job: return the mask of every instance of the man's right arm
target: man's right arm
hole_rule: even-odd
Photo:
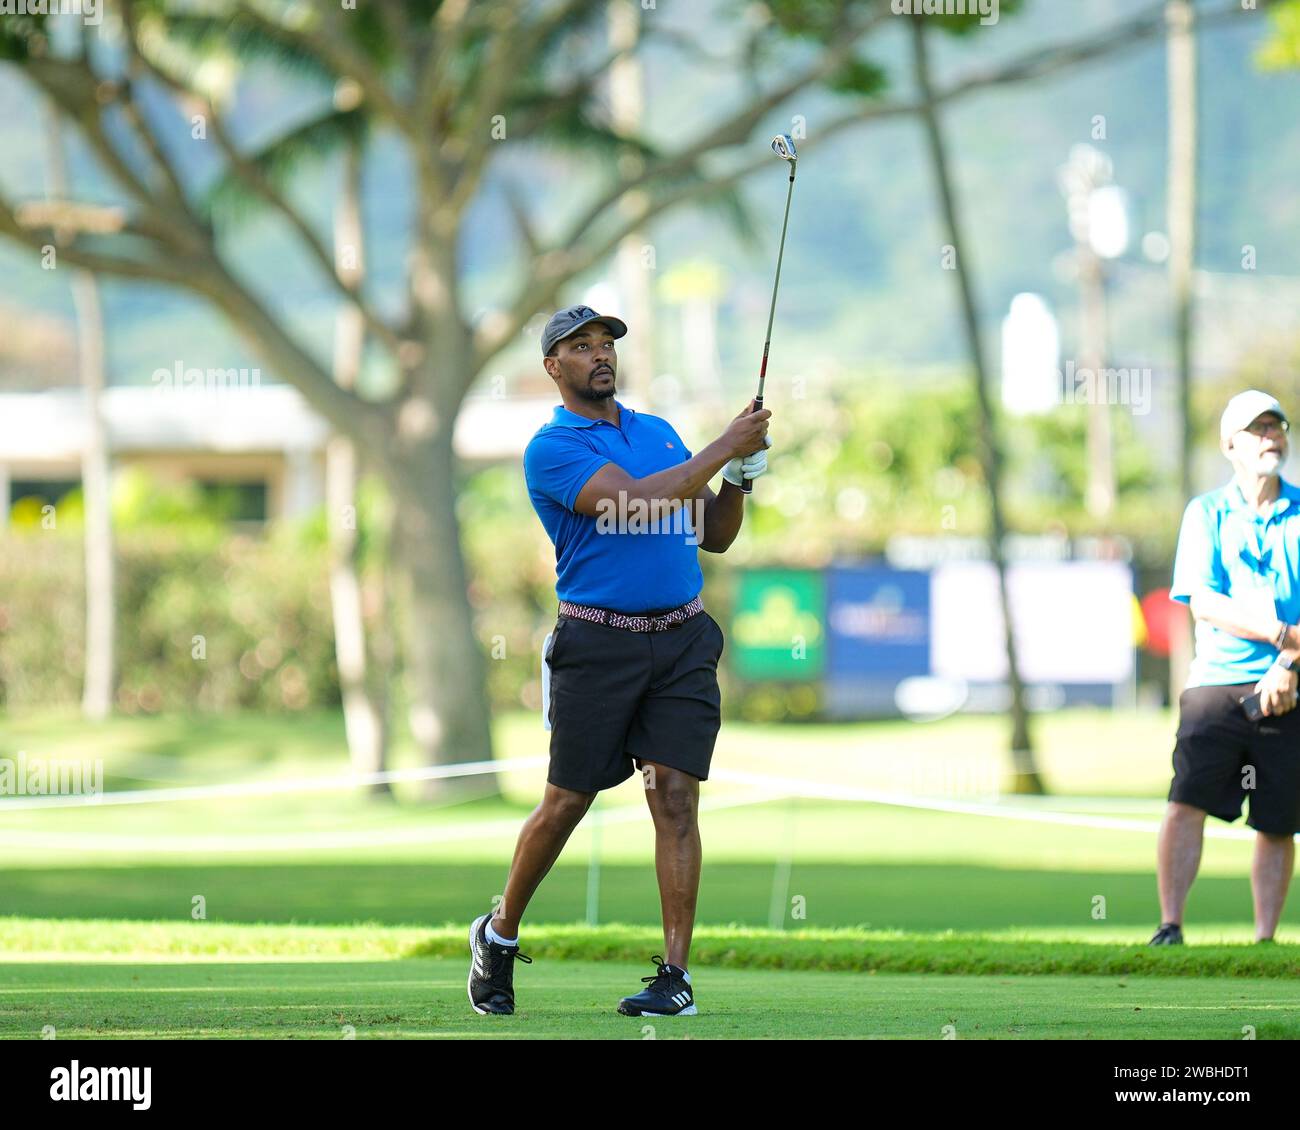
[[[765,409],[755,412],[748,409],[734,419],[722,435],[683,463],[641,478],[635,478],[613,462],[607,462],[588,479],[575,500],[573,509],[579,513],[594,517],[600,516],[611,503],[641,501],[667,514],[694,500],[708,483],[732,458],[751,453],[763,447],[770,411]]]
[[[1197,501],[1193,501],[1186,509],[1180,530],[1171,593],[1172,599],[1188,603],[1195,620],[1207,622],[1239,638],[1277,645],[1283,624],[1276,616],[1272,601],[1260,598],[1252,600],[1230,594],[1213,516]],[[1295,625],[1290,625],[1283,641],[1284,648],[1300,649],[1300,634]]]
[[[1208,588],[1202,588],[1192,593],[1190,603],[1192,614],[1198,620],[1204,620],[1239,638],[1276,644],[1282,624],[1278,618],[1263,609]],[[1300,651],[1300,632],[1295,625],[1288,625],[1284,644],[1285,649]]]

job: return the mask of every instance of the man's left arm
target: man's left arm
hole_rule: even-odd
[[[734,541],[742,525],[744,492],[730,481],[724,480],[720,492],[715,494],[707,484],[696,497],[702,505],[703,518],[699,544],[701,549],[714,553],[724,553]]]

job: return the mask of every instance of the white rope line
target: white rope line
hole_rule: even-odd
[[[129,853],[143,851],[167,855],[263,853],[435,844],[485,838],[514,837],[518,833],[523,817],[508,819],[399,828],[240,835],[204,835],[188,836],[104,833],[47,832],[0,828],[0,847],[19,849],[88,851]],[[646,808],[631,804],[609,809],[595,809],[589,818],[606,825],[624,824],[649,818]],[[779,798],[766,791],[757,794],[700,801],[699,811],[716,811],[766,803]]]
[[[0,800],[0,813],[26,809],[93,807],[171,802],[216,798],[264,796],[293,793],[355,789],[375,784],[405,781],[441,779],[536,768],[548,764],[546,755],[410,769],[269,781],[253,781],[224,784],[118,791],[103,793],[30,797],[6,797]]]
[[[915,797],[847,786],[780,777],[770,777],[741,771],[721,769],[712,774],[713,778],[742,784],[769,785],[792,795],[814,799],[839,800],[873,803],[881,805],[1050,824],[1147,833],[1157,833],[1160,827],[1160,821],[1138,820],[1089,814],[1054,811],[1036,811],[1023,806],[1029,798],[1019,798],[1016,805],[998,805]],[[1206,837],[1222,839],[1253,840],[1256,834],[1252,829],[1206,826]]]
[[[336,776],[134,790],[67,796],[11,797],[0,798],[0,816],[9,811],[134,805],[326,791],[345,791],[383,783],[441,779],[534,769],[547,765],[550,758],[542,755],[449,765]],[[922,797],[837,784],[766,775],[720,768],[711,772],[711,779],[775,790],[775,796],[796,796],[817,799],[872,803],[887,806],[1039,823],[1154,834],[1160,829],[1159,821],[1139,820],[1084,813],[1032,810],[1033,798],[1017,798],[1016,804],[992,804]],[[1256,835],[1252,829],[1206,826],[1206,837],[1248,841]],[[424,836],[435,829],[412,829],[416,836],[407,842],[432,842]],[[731,806],[727,802],[704,803],[702,809]],[[1045,803],[1059,804],[1063,798],[1046,798]],[[387,839],[374,842],[393,843],[401,839]],[[761,803],[751,797],[741,803]]]

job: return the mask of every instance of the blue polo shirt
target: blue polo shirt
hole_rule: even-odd
[[[1281,479],[1279,493],[1270,514],[1260,516],[1247,501],[1235,481],[1192,500],[1186,509],[1181,526],[1174,567],[1170,598],[1190,604],[1192,592],[1202,588],[1266,605],[1271,601],[1275,616],[1288,623],[1300,623],[1300,488]],[[1278,651],[1271,642],[1244,640],[1201,619],[1195,626],[1195,655],[1189,674],[1188,687],[1242,683],[1258,680],[1275,660]]]
[[[687,461],[692,455],[670,424],[657,416],[636,412],[616,401],[620,411],[620,425],[579,416],[559,404],[550,421],[536,432],[525,449],[523,464],[530,500],[555,548],[558,599],[636,614],[669,609],[689,602],[702,591],[702,576],[698,560],[698,541],[689,510],[652,522],[647,511],[637,523],[635,511],[627,511],[632,522],[620,523],[577,513],[572,506],[589,478],[607,462],[614,462],[632,477],[641,478]]]

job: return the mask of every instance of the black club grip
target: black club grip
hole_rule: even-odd
[[[753,490],[753,480],[746,478],[742,478],[742,482],[741,489],[743,493],[750,494]],[[754,407],[753,411],[758,411],[762,409],[763,405],[763,399],[761,395],[754,398]]]

